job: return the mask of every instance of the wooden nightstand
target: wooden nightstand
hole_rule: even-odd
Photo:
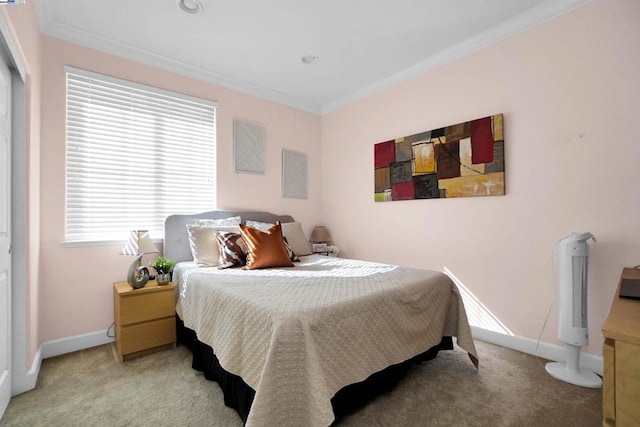
[[[138,289],[134,289],[126,282],[118,282],[114,284],[115,335],[116,335],[115,345],[118,357],[122,361],[175,347],[176,343],[175,308],[175,286],[171,284],[160,286],[154,281],[149,281],[145,287]]]

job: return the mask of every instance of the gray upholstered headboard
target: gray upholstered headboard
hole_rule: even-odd
[[[191,252],[186,225],[193,219],[220,219],[237,216],[241,216],[243,224],[248,220],[273,223],[277,220],[283,223],[294,221],[293,217],[286,215],[277,215],[266,212],[254,211],[210,211],[197,214],[187,215],[172,215],[166,218],[164,228],[163,254],[167,258],[177,262],[185,261],[189,261],[193,259]]]

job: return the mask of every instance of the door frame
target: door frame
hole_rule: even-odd
[[[27,299],[28,271],[27,263],[28,215],[27,203],[29,166],[27,144],[27,97],[29,77],[23,56],[12,27],[8,24],[4,13],[0,13],[0,53],[10,69],[12,78],[12,139],[11,143],[12,185],[11,209],[12,221],[11,227],[12,237],[12,299],[10,369],[11,369],[12,395],[16,395],[34,388],[41,362],[41,358],[38,351],[33,362],[33,366],[28,369],[28,347],[29,331],[26,318],[31,310],[37,310],[37,306],[29,306]]]

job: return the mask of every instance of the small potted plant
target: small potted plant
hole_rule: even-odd
[[[150,266],[156,271],[156,280],[159,285],[163,285],[168,284],[171,280],[171,273],[175,264],[175,262],[161,256],[158,256]]]

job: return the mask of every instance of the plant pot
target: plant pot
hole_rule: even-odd
[[[160,285],[165,285],[171,282],[171,274],[169,273],[157,273],[156,278],[157,284]]]

